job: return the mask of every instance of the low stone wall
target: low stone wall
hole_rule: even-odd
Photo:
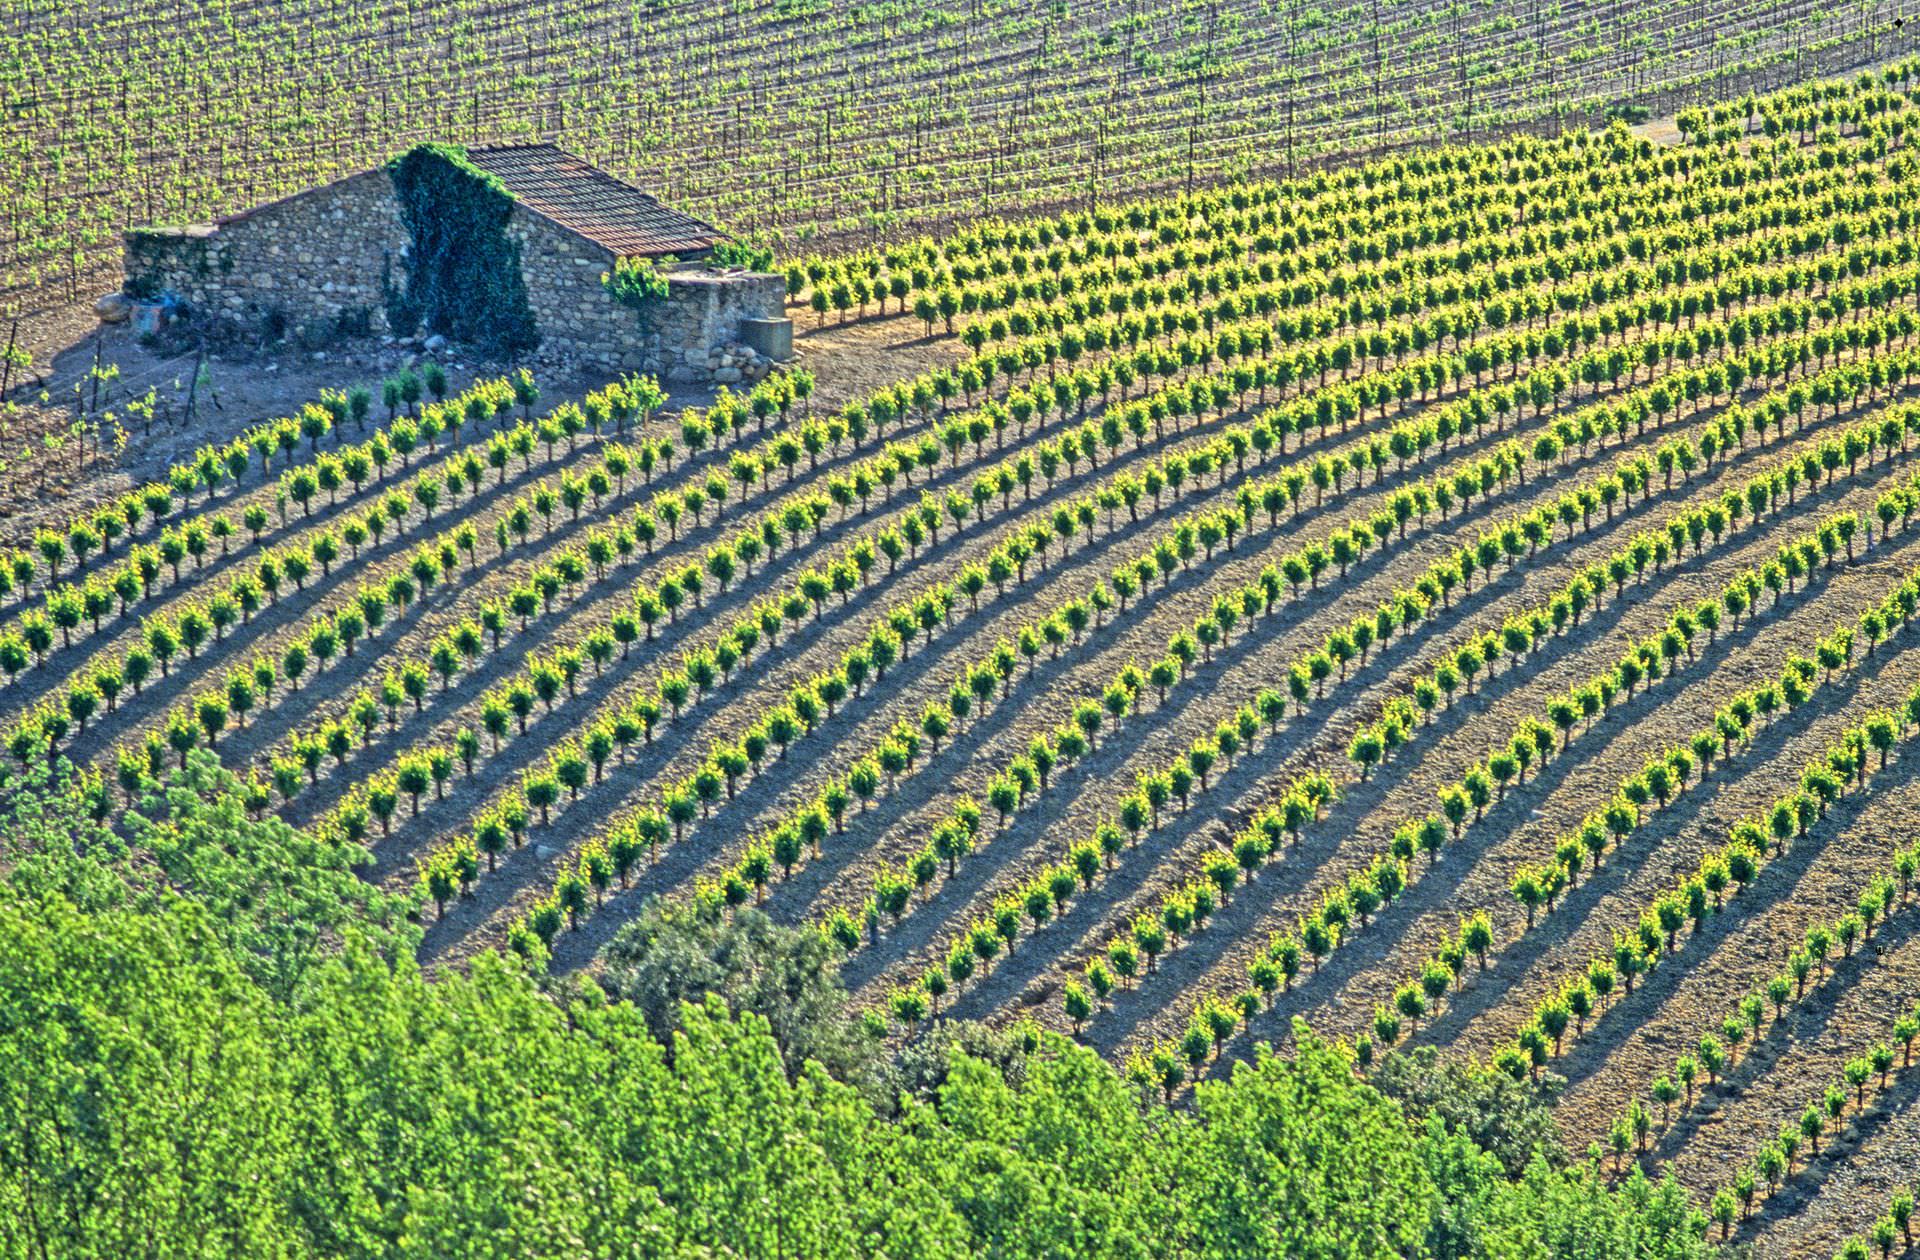
[[[668,381],[732,383],[764,373],[763,359],[741,343],[740,322],[744,319],[775,319],[784,317],[785,279],[779,274],[742,272],[721,273],[689,272],[668,275],[668,295],[653,322],[662,347],[667,348],[662,371]]]
[[[129,231],[125,239],[127,292],[144,297],[172,293],[199,316],[225,319],[252,330],[277,327],[312,348],[345,336],[387,333],[385,285],[402,286],[409,241],[387,173],[377,169],[261,207],[211,226]],[[540,352],[610,372],[645,372],[676,383],[729,383],[764,376],[769,362],[739,344],[742,318],[781,318],[786,284],[779,274],[677,270],[669,273],[668,295],[643,316],[613,300],[600,281],[616,262],[612,251],[517,205],[506,230],[519,247],[526,293],[541,339]]]

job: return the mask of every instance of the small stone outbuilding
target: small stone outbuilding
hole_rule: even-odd
[[[519,270],[513,291],[523,344],[610,371],[644,371],[678,382],[753,378],[783,346],[785,281],[779,274],[715,267],[710,260],[727,235],[551,144],[459,148],[422,146],[392,163],[198,226],[132,229],[125,236],[125,293],[137,300],[169,302],[195,315],[288,334],[313,347],[343,336],[451,331],[401,300],[421,252],[419,197],[467,178],[499,204],[493,254]],[[602,279],[633,260],[659,260],[666,292],[637,305],[622,303]],[[403,197],[402,164],[423,154],[452,171],[452,181],[406,183]],[[466,247],[443,237],[429,243],[436,259]]]

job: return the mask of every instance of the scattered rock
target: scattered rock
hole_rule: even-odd
[[[131,317],[133,304],[124,294],[117,292],[102,295],[95,303],[94,312],[101,322],[111,324],[123,323]]]
[[[421,347],[426,353],[435,354],[443,352],[448,347],[448,339],[443,335],[435,334],[425,339]]]

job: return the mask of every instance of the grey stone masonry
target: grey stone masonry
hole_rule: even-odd
[[[388,175],[382,170],[363,173],[232,217],[219,224],[169,229],[136,229],[125,234],[125,266],[128,292],[144,297],[172,293],[197,312],[256,327],[275,317],[300,338],[316,342],[346,332],[385,330],[382,281],[390,266],[397,284],[403,276],[399,269],[408,239]]]
[[[668,273],[668,295],[660,310],[649,315],[660,342],[664,374],[671,382],[712,380],[725,384],[763,374],[768,359],[743,344],[742,320],[783,318],[786,290],[784,277],[773,273],[733,272],[717,273],[687,270]]]
[[[345,336],[386,333],[385,287],[403,285],[409,239],[386,171],[374,169],[207,225],[130,231],[125,236],[126,291],[142,298],[173,294],[195,315],[221,318],[250,329],[277,326],[311,347]],[[517,202],[506,229],[520,249],[522,274],[544,353],[610,372],[648,372],[680,384],[756,380],[770,369],[772,359],[742,344],[741,320],[779,320],[784,316],[785,282],[780,274],[711,271],[696,263],[668,267],[668,296],[643,315],[612,300],[601,279],[618,261],[609,248]]]
[[[645,370],[646,348],[641,342],[633,313],[611,299],[600,278],[615,265],[615,256],[603,246],[569,232],[517,206],[508,219],[507,233],[520,248],[522,277],[544,351],[606,369]]]

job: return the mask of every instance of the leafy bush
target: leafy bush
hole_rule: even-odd
[[[765,1019],[790,1074],[797,1077],[806,1060],[818,1061],[842,1082],[871,1082],[879,1065],[873,1043],[849,1012],[846,994],[838,979],[838,953],[817,931],[779,926],[764,914],[745,906],[729,916],[715,916],[689,906],[653,899],[609,943],[603,953],[603,983],[609,994],[633,1004],[656,1039],[670,1047],[688,1003],[699,1005],[710,995],[718,996],[733,1017],[751,1013]]]
[[[1565,1167],[1569,1157],[1559,1140],[1551,1108],[1559,1079],[1551,1077],[1540,1083],[1518,1082],[1503,1074],[1483,1070],[1469,1059],[1442,1057],[1434,1046],[1424,1045],[1409,1051],[1396,1051],[1379,1058],[1368,1073],[1369,1084],[1400,1103],[1414,1121],[1437,1118],[1448,1132],[1462,1134],[1496,1159],[1509,1176],[1519,1177],[1537,1157],[1555,1168]]]
[[[601,275],[602,284],[615,301],[638,312],[644,312],[652,303],[664,298],[669,290],[666,278],[657,268],[653,260],[644,258],[624,258],[617,261],[613,269]]]
[[[715,264],[722,267],[739,268],[756,272],[770,272],[774,266],[775,254],[771,247],[755,243],[736,240],[728,240],[718,243],[711,254]]]
[[[977,1021],[955,1020],[938,1023],[903,1049],[894,1064],[893,1088],[900,1099],[932,1104],[948,1083],[958,1062],[985,1064],[996,1069],[1007,1086],[1018,1091],[1027,1081],[1028,1039],[1033,1035],[1030,1027],[1002,1030]]]

